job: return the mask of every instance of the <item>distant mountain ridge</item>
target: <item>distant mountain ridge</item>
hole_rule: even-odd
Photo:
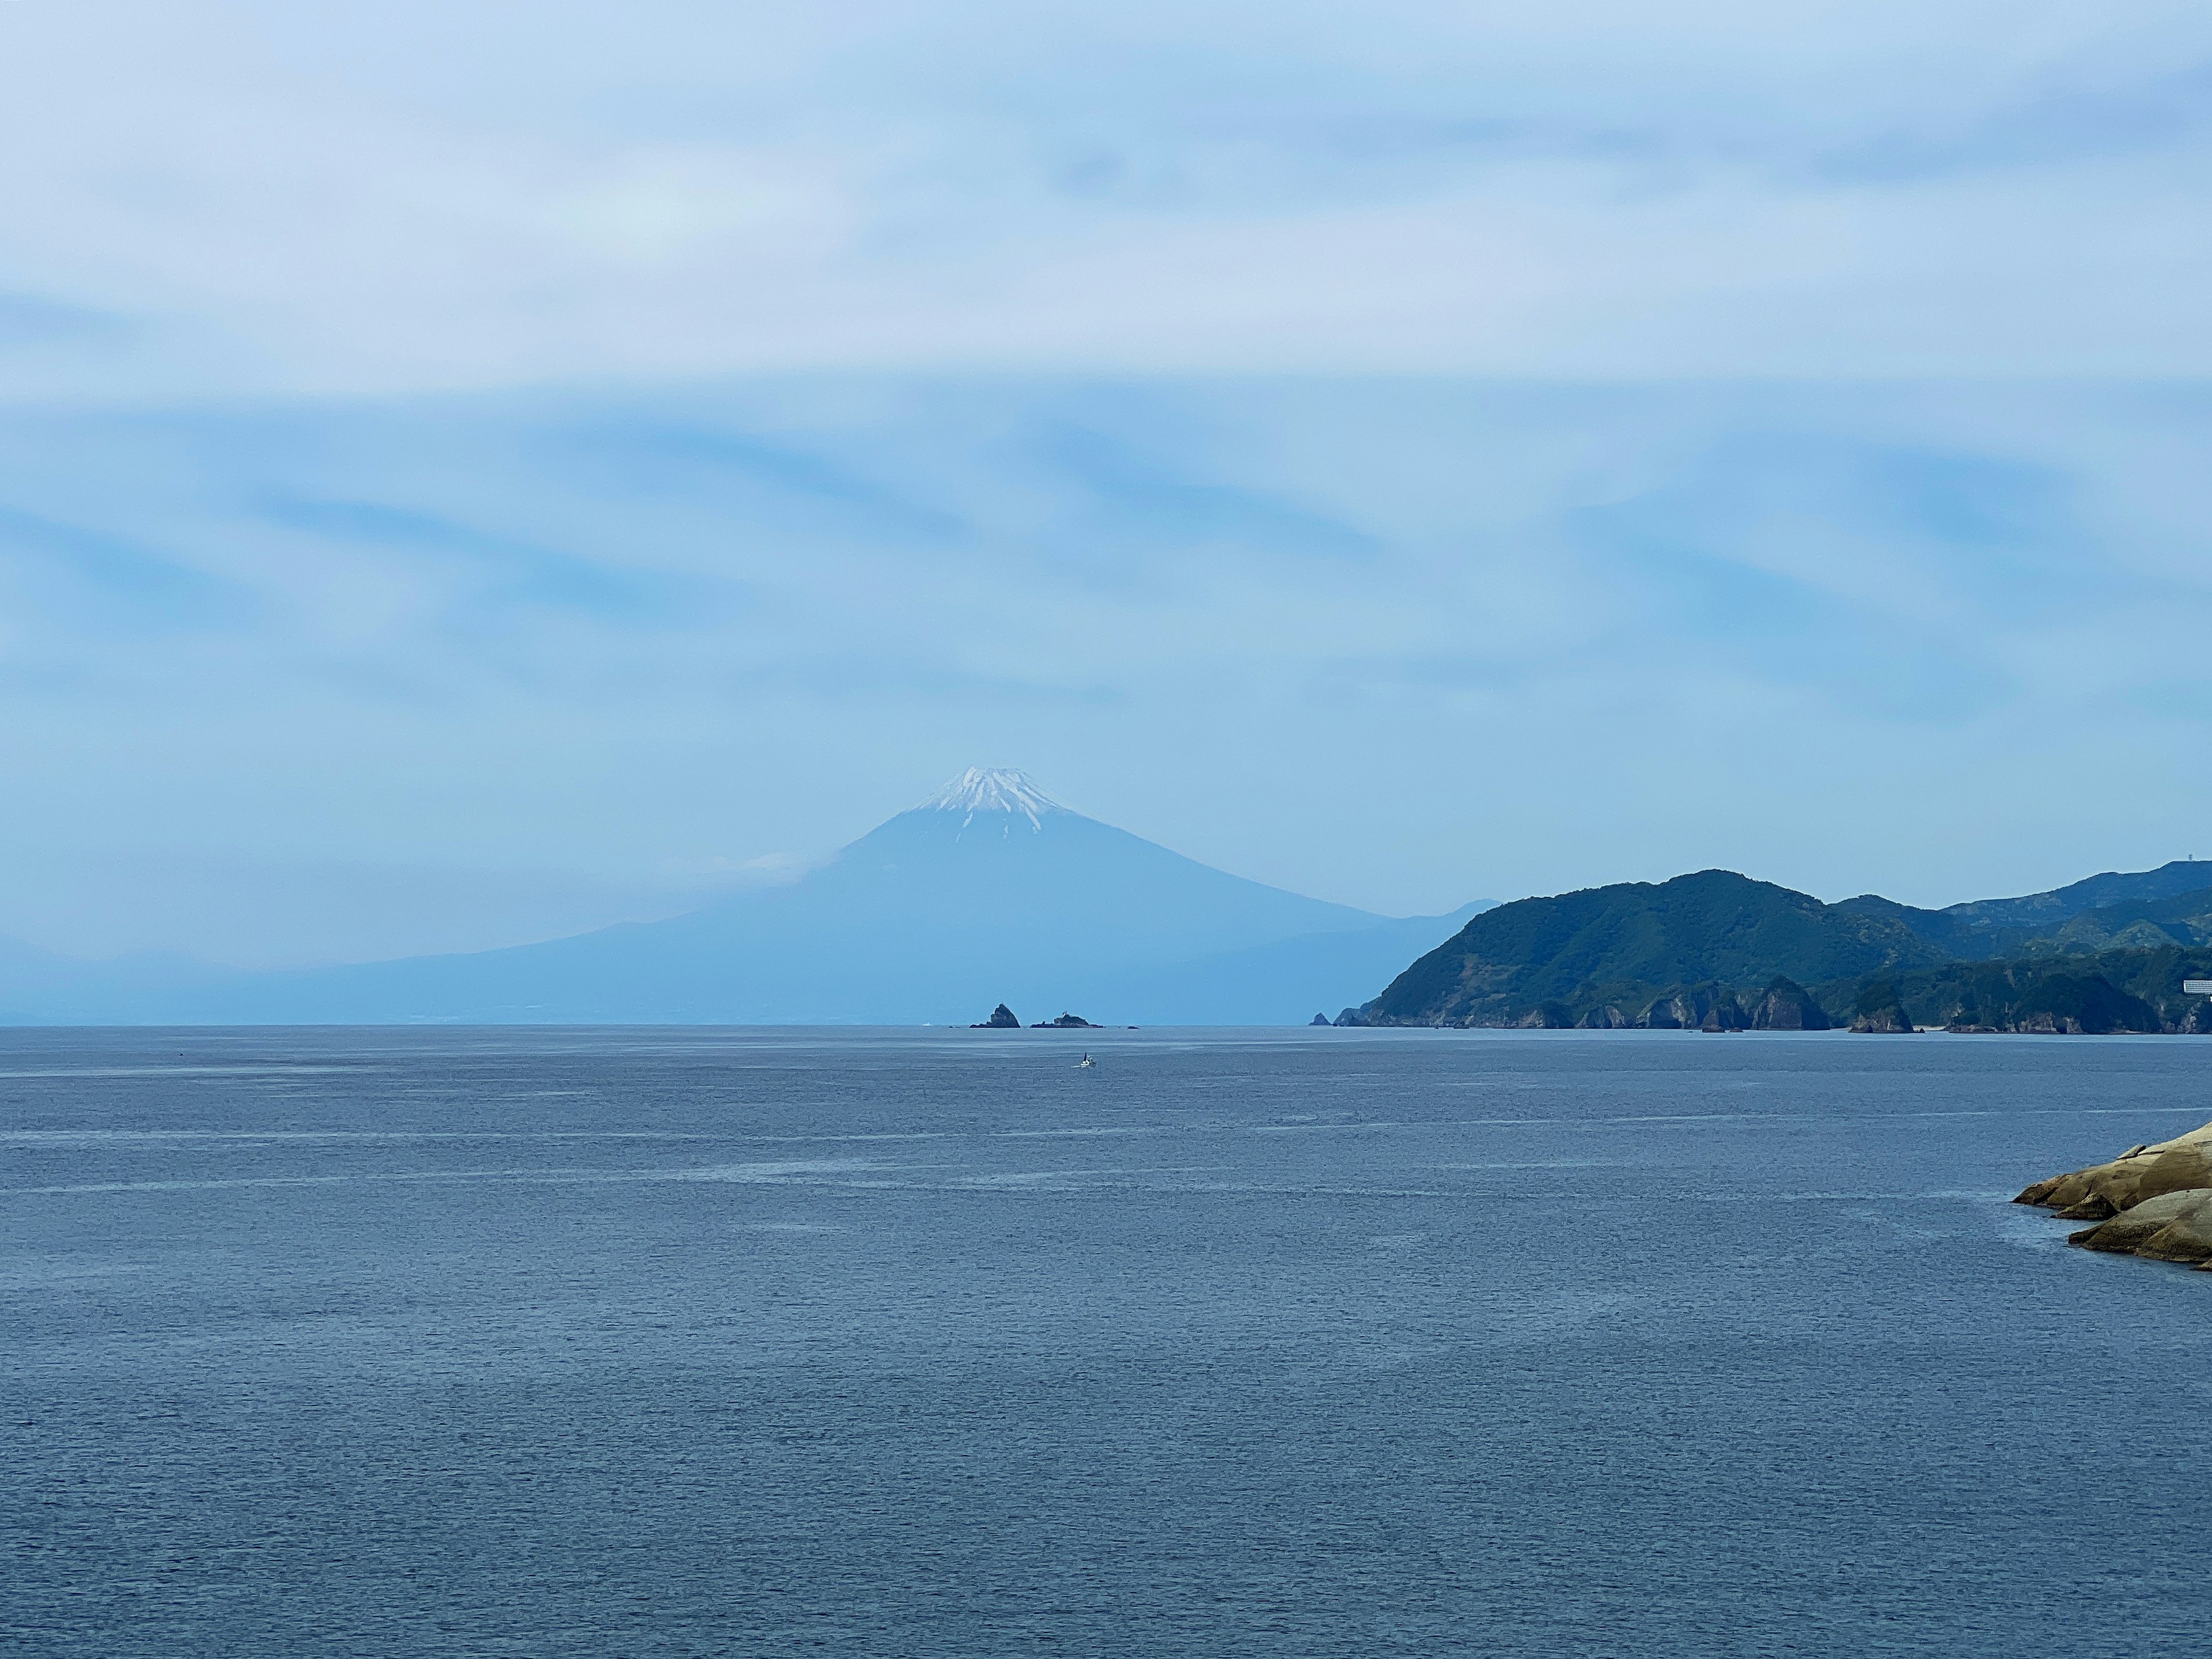
[[[1382,994],[1339,1016],[1347,1024],[1816,1027],[1855,1018],[2017,1029],[2191,1030],[2204,1012],[2179,989],[2182,975],[2212,975],[2212,862],[2178,861],[2143,873],[2106,872],[2049,892],[1923,910],[1870,894],[1834,903],[1723,870],[1425,916],[1389,919],[1234,877],[1064,807],[1019,772],[973,768],[787,885],[740,893],[685,915],[501,950],[283,973],[238,973],[155,954],[88,963],[0,939],[0,1020],[10,1023],[969,1024],[1003,1001],[1034,1020],[1063,1009],[1114,1024],[1297,1024],[1379,982]]]
[[[1455,929],[1466,917],[1386,918],[1232,876],[1061,806],[1020,772],[972,769],[915,807],[891,817],[793,884],[738,895],[683,916],[503,950],[286,973],[216,975],[155,988],[0,987],[0,1009],[14,1018],[198,1023],[507,1023],[969,1024],[1001,1001],[1033,1018],[1066,1009],[1115,1023],[1296,1024],[1370,985]]]
[[[2146,872],[2105,872],[2043,894],[1966,902],[1936,910],[1917,909],[1873,895],[1846,900],[1835,908],[1863,911],[1902,921],[1928,942],[1964,960],[1990,960],[2014,954],[2034,954],[2067,935],[2068,926],[2081,916],[2104,915],[2118,919],[2108,933],[2212,889],[2212,861],[2178,860]]]
[[[2212,968],[2190,951],[2212,943],[2212,864],[2181,860],[2148,872],[2102,874],[2051,892],[1923,911],[1872,895],[1834,903],[1725,871],[1707,871],[1657,884],[1624,884],[1506,904],[1477,915],[1451,939],[1413,963],[1376,998],[1340,1015],[1339,1024],[1375,1025],[1674,1025],[1687,1005],[1701,1015],[1772,994],[1777,980],[1811,988],[1829,1017],[1850,1019],[1871,981],[1887,981],[1917,1021],[2004,1029],[2195,1030],[2181,977]],[[2061,967],[2088,953],[2119,951],[2111,964],[2134,988],[2071,984],[2082,972]],[[1958,971],[1959,963],[1989,964],[1978,975]]]
[[[2091,910],[2165,900],[2212,890],[2212,860],[2175,860],[2143,873],[2104,872],[2051,891],[2018,898],[1985,900],[1952,906],[1937,914],[1957,918],[1973,928],[1999,933],[2020,928],[2037,932]]]

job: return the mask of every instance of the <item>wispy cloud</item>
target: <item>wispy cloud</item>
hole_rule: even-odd
[[[624,7],[86,1],[0,9],[0,752],[11,791],[0,854],[69,878],[87,915],[161,853],[205,868],[536,869],[630,906],[647,872],[740,866],[773,848],[823,852],[969,763],[1022,763],[1131,826],[1263,878],[1388,910],[1726,861],[1826,890],[1947,899],[2168,854],[2165,827],[2211,812],[2191,669],[2212,612],[2207,98],[2212,16],[2176,0],[1491,6],[871,0],[855,9],[646,0]]]
[[[2039,830],[2005,855],[2124,863],[2111,802],[2169,778],[2113,738],[2160,722],[2201,733],[2204,711],[2172,690],[2212,615],[2197,473],[2174,463],[2212,432],[2212,404],[2166,388],[1570,387],[1378,380],[1119,383],[802,380],[650,394],[486,399],[0,420],[0,563],[67,624],[13,636],[0,672],[0,719],[41,738],[16,758],[17,788],[48,805],[9,827],[16,844],[174,842],[351,861],[574,868],[617,888],[677,863],[827,851],[965,763],[1021,763],[1135,828],[1271,879],[1392,909],[1437,909],[1447,897],[1724,860],[1840,890],[1948,891],[1921,839],[1899,837],[1899,769],[1934,768],[1909,790],[1914,822],[1977,822],[1996,802]],[[2140,822],[2212,807],[2184,790]],[[1988,849],[1967,836],[1956,879]],[[2091,781],[2053,796],[2054,769]]]
[[[34,617],[94,635],[198,632],[213,628],[234,629],[254,619],[256,607],[249,589],[208,573],[163,550],[129,538],[0,507],[0,577],[12,591],[11,618],[19,633]]]
[[[986,1],[822,13],[662,0],[612,13],[392,4],[367,31],[335,9],[100,3],[9,11],[0,27],[0,229],[29,328],[56,336],[102,318],[161,317],[138,348],[73,358],[87,390],[394,391],[688,377],[757,368],[1289,369],[1543,374],[2197,372],[2212,363],[2200,306],[2212,244],[2194,207],[2211,137],[2203,115],[2212,23],[2164,0],[2112,5],[1633,8],[1594,2],[1522,15],[1405,1],[1362,10],[1081,5],[1027,13]]]
[[[546,607],[580,613],[617,625],[654,627],[704,625],[726,596],[705,583],[645,568],[608,563],[491,534],[427,512],[373,502],[275,499],[264,503],[261,514],[269,523],[322,539],[380,550],[389,556],[428,562],[460,575],[466,603],[473,609],[495,614],[524,607]]]

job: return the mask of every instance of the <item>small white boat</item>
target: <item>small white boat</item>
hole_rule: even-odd
[[[1078,1063],[1078,1069],[1096,1067],[1097,1063],[1095,1060],[1085,1053]]]

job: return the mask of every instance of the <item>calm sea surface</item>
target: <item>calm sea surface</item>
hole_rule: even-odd
[[[2212,1275],[2064,1249],[2064,1225],[2004,1201],[2025,1182],[2212,1118],[2212,1041],[1642,1034],[686,1032],[0,1032],[0,1650],[20,1656],[556,1656],[2007,1655],[2062,1649],[2168,1659],[2212,1642]]]

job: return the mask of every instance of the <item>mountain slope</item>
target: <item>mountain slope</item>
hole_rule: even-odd
[[[1452,939],[1413,963],[1369,1004],[1346,1012],[1346,1023],[1369,1024],[1483,1025],[1572,1022],[1603,1006],[1632,1021],[1665,991],[1705,984],[1753,990],[1781,975],[1809,985],[1940,963],[1949,956],[1902,919],[1863,908],[1827,905],[1808,896],[1725,871],[1707,871],[1657,884],[1626,884],[1503,905],[1476,916]]]
[[[1476,902],[1448,915],[1393,919],[1366,927],[1303,936],[1085,982],[1075,981],[1073,1007],[1104,1009],[1133,1024],[1224,1025],[1306,1024],[1314,1012],[1335,1008],[1451,935],[1471,916],[1492,906]]]
[[[1443,918],[1397,921],[1236,878],[1058,805],[1018,773],[972,771],[920,806],[891,818],[790,886],[744,893],[685,916],[501,951],[234,979],[144,1017],[234,1022],[967,1023],[1003,1000],[1031,1019],[1070,1008],[1098,1019],[1146,1023],[1304,1021],[1321,1002],[1352,994],[1450,926]],[[1278,1011],[1222,960],[1273,950],[1288,1003]]]
[[[2212,888],[2212,860],[2176,860],[2146,872],[2104,872],[2051,891],[2018,897],[1978,901],[1951,906],[1941,913],[1979,931],[1996,933],[2023,929],[2028,937],[2053,932],[2069,919],[2089,910],[2172,898]]]
[[[1846,900],[1833,908],[1904,923],[1931,945],[1958,959],[1972,961],[2100,948],[2133,922],[2183,921],[2212,910],[2212,861],[2177,861],[2147,872],[2106,872],[2045,893],[1962,903],[1937,910],[1917,909],[1872,894]],[[2148,946],[2162,942],[2154,928],[2130,941]],[[2172,942],[2195,942],[2186,929],[2171,935]]]
[[[98,961],[70,957],[0,936],[0,1024],[17,1025],[52,1022],[130,1022],[148,1006],[167,1005],[198,994],[228,977],[224,969],[170,953],[143,951]]]
[[[2113,949],[2156,949],[2167,945],[2190,946],[2212,944],[2212,888],[2168,897],[2136,898],[2076,913],[2045,938],[2030,942],[2030,953],[2100,951]]]
[[[1972,1030],[2100,1033],[2162,1031],[2196,1034],[2212,1031],[2212,1001],[2182,989],[2188,980],[2212,978],[2212,950],[2164,945],[2153,949],[2112,948],[2085,955],[2040,956],[2024,959],[1958,962],[1891,977],[1881,988],[1901,1004],[1915,1024]]]

